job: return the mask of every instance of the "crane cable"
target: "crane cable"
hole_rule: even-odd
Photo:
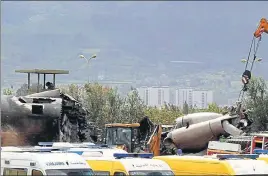
[[[238,107],[237,112],[240,112],[240,110],[242,103],[244,99],[244,94],[247,90],[247,86],[248,82],[249,81],[251,77],[251,73],[255,62],[257,57],[257,54],[259,46],[261,39],[261,35],[258,39],[257,44],[256,41],[257,40],[255,36],[254,35],[250,46],[249,53],[247,59],[245,68],[244,72],[242,76],[242,81],[244,84],[241,90],[240,91],[238,98],[238,103],[239,103]],[[253,54],[253,58],[251,62],[250,60],[252,51],[252,48],[254,48]],[[250,62],[251,64],[250,70],[247,69],[249,64]],[[243,77],[245,76],[249,76],[247,78]],[[245,75],[246,72],[248,72],[249,73]],[[248,80],[245,80],[246,79]]]

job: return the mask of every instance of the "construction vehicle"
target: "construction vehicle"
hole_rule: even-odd
[[[128,152],[133,152],[133,149],[136,148],[140,141],[137,141],[137,137],[139,134],[139,129],[140,125],[139,123],[127,124],[117,123],[113,123],[115,124],[106,124],[105,127],[106,131],[106,135],[104,140],[105,144],[110,145],[117,145],[117,147],[125,150]]]
[[[126,150],[128,152],[134,153],[141,152],[148,152],[148,148],[147,143],[152,135],[155,129],[155,126],[146,115],[139,123],[125,124],[120,123],[106,124],[105,127],[106,131],[104,141],[105,144],[110,145],[115,145],[119,148]]]

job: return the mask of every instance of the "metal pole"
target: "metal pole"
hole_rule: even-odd
[[[28,89],[30,89],[30,73],[28,73]]]
[[[44,91],[45,90],[45,86],[46,82],[45,84],[46,80],[46,74],[44,74],[43,87]]]
[[[40,82],[40,74],[38,72],[38,80],[37,91],[39,94]]]
[[[88,73],[88,79],[87,83],[89,84],[90,76],[89,70],[90,68],[89,69],[90,64],[89,66],[89,60],[87,60]]]
[[[53,83],[54,87],[56,87],[55,84],[55,74],[53,74]]]

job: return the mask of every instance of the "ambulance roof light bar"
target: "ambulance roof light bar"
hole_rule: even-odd
[[[137,158],[151,158],[153,157],[153,153],[114,153],[113,156],[118,159],[123,158],[127,158],[129,157],[134,158],[132,157]]]
[[[253,153],[256,154],[268,154],[268,150],[260,149],[254,149]]]
[[[38,142],[38,146],[48,147],[52,147],[53,146],[53,142]]]
[[[40,146],[47,147],[64,147],[66,148],[70,147],[68,148],[75,147],[82,147],[84,148],[96,146],[94,143],[84,142],[86,143],[77,143],[61,142],[38,142],[39,147]]]
[[[221,160],[228,159],[257,159],[259,155],[255,154],[219,154],[215,155]]]

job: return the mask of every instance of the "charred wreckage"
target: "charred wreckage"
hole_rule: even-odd
[[[88,122],[88,112],[79,102],[69,95],[61,92],[58,88],[53,90],[49,90],[24,96],[6,96],[4,100],[2,100],[2,124],[10,125],[18,129],[18,133],[27,133],[26,138],[29,144],[35,144],[39,141],[54,140],[66,142],[71,142],[86,141],[95,142],[97,139],[95,126]],[[33,130],[29,130],[30,127]]]

